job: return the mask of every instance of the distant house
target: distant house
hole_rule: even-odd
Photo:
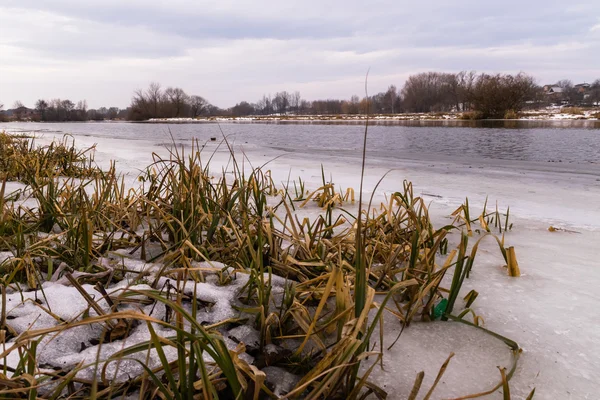
[[[545,85],[543,88],[544,93],[547,97],[547,100],[553,104],[558,105],[564,105],[569,103],[568,93],[562,86],[554,85]]]
[[[582,83],[574,86],[575,89],[580,93],[585,93],[587,92],[591,89],[591,85],[587,83]]]
[[[560,94],[564,92],[564,88],[561,87],[556,85],[545,85],[543,88],[544,92],[549,95],[556,94]]]

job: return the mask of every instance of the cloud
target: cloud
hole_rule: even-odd
[[[0,97],[7,105],[18,99],[30,105],[39,97],[68,97],[74,100],[86,98],[91,106],[112,105],[126,106],[134,90],[155,81],[204,96],[219,106],[228,107],[241,100],[254,101],[264,93],[300,90],[306,98],[346,97],[361,93],[366,70],[371,66],[371,92],[384,91],[389,84],[400,86],[409,74],[429,70],[448,71],[471,70],[495,72],[529,72],[544,82],[567,78],[590,81],[599,77],[600,43],[598,19],[600,4],[581,1],[562,2],[550,0],[487,2],[476,0],[451,1],[447,0],[430,1],[375,0],[370,2],[350,0],[306,0],[302,2],[224,0],[217,2],[185,0],[172,0],[168,2],[132,0],[76,1],[4,0],[0,9]]]

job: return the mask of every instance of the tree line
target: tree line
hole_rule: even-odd
[[[170,87],[164,90],[159,83],[152,82],[146,90],[138,89],[134,93],[128,113],[128,119],[135,121],[147,120],[154,118],[195,118],[200,116],[215,115],[222,111],[211,104],[201,96],[195,95],[188,95],[183,89]]]
[[[143,120],[153,118],[167,118],[209,116],[220,116],[293,115],[309,115],[364,114],[368,112],[376,114],[451,112],[471,113],[474,118],[503,118],[508,115],[514,115],[526,109],[540,108],[553,104],[564,105],[591,106],[600,102],[600,79],[589,85],[574,85],[568,80],[562,80],[552,85],[539,86],[532,76],[524,73],[514,74],[492,74],[463,71],[458,73],[428,72],[411,75],[400,90],[392,84],[387,90],[366,98],[354,95],[349,99],[322,99],[310,101],[303,99],[298,91],[283,91],[263,96],[256,102],[241,101],[229,109],[220,109],[198,96],[189,96],[180,88],[168,88],[163,91],[158,83],[152,83],[147,90],[137,90],[134,95],[129,113],[131,120]],[[561,87],[560,96],[547,88]]]
[[[3,111],[4,105],[0,103],[0,121],[10,120],[14,120],[18,121],[25,120],[49,122],[64,122],[87,121],[94,120],[98,121],[105,120],[126,119],[127,115],[126,110],[122,110],[117,107],[101,107],[97,109],[88,109],[87,100],[82,100],[75,103],[68,99],[57,99],[48,100],[42,99],[37,100],[33,108],[28,108],[20,101],[16,101],[11,109]]]
[[[299,91],[283,91],[263,96],[255,102],[242,101],[227,109],[221,109],[199,95],[188,95],[182,88],[174,87],[163,88],[159,83],[152,82],[146,90],[139,89],[134,92],[130,106],[124,110],[116,107],[89,109],[85,100],[75,103],[69,100],[54,99],[48,101],[41,99],[37,101],[33,110],[26,109],[21,102],[16,102],[12,110],[12,119],[25,119],[45,121],[78,121],[116,119],[140,121],[156,118],[191,118],[215,116],[297,115],[375,114],[454,112],[470,113],[474,118],[503,118],[508,115],[513,115],[528,108],[533,109],[551,105],[591,106],[600,104],[600,78],[590,84],[575,85],[569,80],[562,80],[550,85],[539,86],[533,77],[524,73],[514,74],[491,74],[463,71],[458,73],[428,72],[411,75],[400,90],[391,84],[386,91],[378,93],[367,98],[354,95],[349,99],[321,99],[310,101],[302,98]]]

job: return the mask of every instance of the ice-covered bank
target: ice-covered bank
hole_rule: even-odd
[[[477,257],[475,272],[462,290],[474,289],[481,293],[474,305],[475,312],[485,319],[485,327],[515,340],[523,349],[518,368],[511,382],[511,395],[524,399],[535,386],[538,399],[596,399],[600,390],[600,332],[598,321],[600,306],[600,246],[600,170],[593,166],[579,171],[558,169],[553,165],[498,161],[470,162],[466,160],[399,160],[394,162],[371,159],[367,162],[367,190],[373,187],[381,176],[393,168],[376,191],[378,199],[397,189],[403,179],[412,181],[418,194],[431,201],[430,211],[439,227],[466,197],[479,213],[487,196],[489,205],[497,202],[503,211],[509,205],[514,228],[506,234],[507,243],[516,247],[523,277],[511,278],[506,275],[502,259],[493,240],[485,243]],[[378,372],[376,382],[390,390],[393,398],[406,398],[411,389],[412,379],[421,369],[426,372],[425,382],[432,384],[440,367],[450,352],[455,353],[435,398],[450,398],[484,391],[494,386],[500,377],[496,365],[507,365],[507,346],[478,332],[457,326],[451,329],[416,323],[405,330],[397,344],[385,354],[384,371]],[[354,160],[332,158],[310,162],[301,157],[292,156],[273,161],[273,169],[281,171],[282,180],[290,168],[298,175],[311,176],[317,183],[321,174],[317,164],[322,161],[325,169],[341,187],[357,186],[358,163]],[[388,343],[395,339],[400,328],[387,330],[397,322],[390,318],[386,329]],[[498,392],[493,398],[503,398]],[[551,232],[550,227],[560,228]]]
[[[474,272],[463,290],[476,289],[480,294],[473,307],[475,312],[485,320],[485,327],[515,340],[524,350],[516,373],[511,382],[511,392],[517,398],[523,398],[536,386],[536,399],[595,399],[600,390],[597,377],[600,372],[600,331],[596,323],[600,302],[596,287],[600,281],[600,263],[597,244],[600,239],[600,170],[595,166],[572,168],[548,164],[493,160],[471,160],[463,158],[420,157],[416,154],[410,159],[379,159],[372,154],[367,162],[366,191],[371,192],[380,178],[392,169],[376,190],[375,198],[380,201],[389,193],[399,189],[404,179],[412,181],[418,194],[431,201],[430,210],[439,227],[467,195],[472,207],[481,207],[488,196],[490,205],[497,201],[503,211],[509,205],[514,227],[506,236],[507,243],[516,247],[523,277],[517,279],[506,276],[497,248],[491,241],[481,247]],[[438,324],[414,324],[405,330],[397,344],[384,355],[384,370],[374,373],[374,380],[390,393],[390,398],[406,398],[418,371],[426,372],[424,387],[429,387],[450,351],[456,353],[436,393],[436,398],[449,398],[490,389],[500,378],[496,365],[507,365],[507,348],[494,339],[466,327],[456,325],[449,329]],[[308,187],[314,188],[321,183],[321,163],[326,174],[340,187],[358,187],[359,165],[357,157],[337,156],[333,153],[301,154],[249,144],[243,148],[249,161],[256,165],[268,162],[276,181],[282,182],[302,176]],[[134,142],[116,138],[78,137],[77,142],[80,147],[97,143],[96,159],[103,165],[113,158],[121,170],[134,176],[138,169],[151,162],[151,152],[167,153],[155,140],[138,140]],[[394,318],[386,318],[387,345],[396,338],[398,323]],[[223,147],[212,162],[226,164],[229,155]],[[218,143],[206,143],[208,155]],[[497,393],[489,398],[502,398]],[[549,226],[560,229],[551,232]]]

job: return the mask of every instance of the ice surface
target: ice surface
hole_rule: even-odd
[[[394,341],[400,332],[399,322],[388,320],[385,329],[384,370],[375,369],[371,380],[390,394],[390,398],[399,399],[407,398],[411,390],[418,372],[424,371],[425,375],[419,398],[423,397],[433,384],[440,368],[451,352],[455,353],[432,398],[452,398],[485,391],[494,387],[499,382],[500,374],[496,366],[511,367],[511,353],[509,348],[502,342],[480,331],[455,322],[414,323],[409,328],[405,329],[397,343],[390,350],[386,350]],[[363,369],[376,361],[372,358],[363,363]],[[378,349],[379,343],[371,343]],[[373,337],[379,338],[378,331]]]
[[[596,163],[585,168],[539,163],[487,159],[483,160],[455,157],[428,157],[417,154],[409,158],[383,159],[372,153],[367,160],[365,192],[368,197],[374,190],[376,204],[388,194],[400,189],[404,178],[412,181],[417,195],[423,194],[431,204],[430,210],[437,226],[448,222],[447,217],[467,196],[472,207],[480,208],[489,196],[488,208],[498,202],[502,212],[509,206],[514,229],[506,235],[506,245],[514,245],[523,277],[508,278],[496,244],[492,241],[482,243],[471,277],[463,286],[464,294],[473,288],[480,293],[472,308],[484,319],[486,328],[515,340],[523,349],[516,373],[511,381],[511,394],[516,398],[524,398],[536,386],[536,399],[596,399],[600,390],[600,331],[596,324],[599,307],[600,258],[597,245],[600,241],[600,170]],[[490,388],[500,380],[496,365],[508,366],[509,350],[504,344],[476,330],[453,323],[436,322],[431,324],[414,324],[407,328],[394,348],[385,352],[383,371],[375,369],[371,377],[390,392],[390,398],[404,398],[419,370],[426,372],[424,387],[428,388],[449,353],[456,353],[433,398],[444,398],[468,394]],[[358,189],[360,173],[359,157],[338,156],[334,153],[320,153],[307,161],[307,155],[290,152],[268,164],[275,182],[286,182],[289,176],[301,176],[310,190],[321,185],[321,163],[327,175],[331,174],[337,187]],[[106,165],[115,158],[120,169],[134,176],[140,167],[151,162],[151,152],[166,153],[156,140],[123,140],[98,136],[86,138],[77,136],[79,146],[98,143],[97,160]],[[229,304],[235,293],[208,282],[198,287],[199,298],[216,304],[204,317],[212,321],[235,314]],[[71,298],[71,302],[51,301],[51,305],[65,317],[72,316],[87,306],[62,289],[59,294]],[[284,151],[245,145],[246,155],[257,165],[267,162]],[[17,318],[25,318],[26,311],[39,316],[40,310],[32,304],[8,307]],[[386,316],[386,346],[395,338],[398,323],[393,317]],[[214,159],[214,171],[227,163],[228,154],[219,152]],[[34,326],[39,327],[54,323],[51,319],[39,317]],[[314,215],[320,210],[312,203],[305,212]],[[579,233],[563,231],[548,232],[550,225]],[[20,330],[26,328],[31,319],[19,321]],[[378,179],[390,170],[389,174],[375,190]],[[239,273],[234,288],[246,281]],[[77,344],[74,338],[66,347],[75,348]],[[500,392],[487,398],[502,399]],[[131,268],[143,268],[142,264],[132,263]],[[128,373],[135,373],[135,366],[128,366]],[[87,351],[91,357],[95,350],[91,346]],[[20,301],[17,295],[10,302]],[[454,233],[450,240],[458,241]]]

